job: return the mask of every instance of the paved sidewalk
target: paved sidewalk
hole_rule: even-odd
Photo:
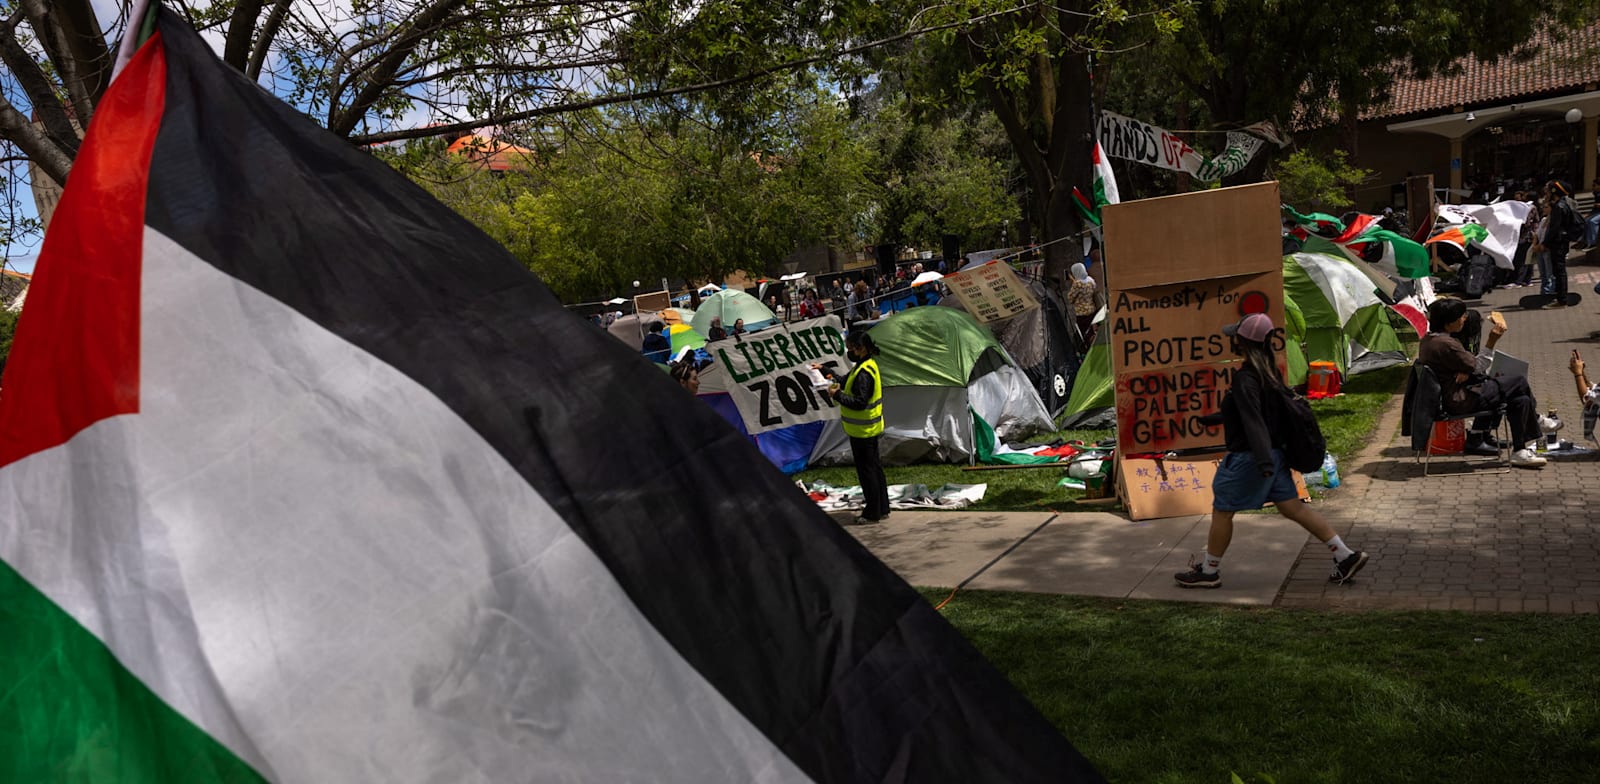
[[[1368,550],[1374,557],[1355,584],[1331,588],[1322,579],[1326,554],[1314,541],[1308,544],[1279,601],[1281,605],[1342,608],[1408,608],[1569,613],[1600,613],[1600,454],[1552,460],[1543,470],[1424,478],[1406,440],[1399,436],[1400,402],[1398,397],[1389,407],[1369,448],[1341,472],[1349,483],[1322,509],[1351,545]],[[1522,311],[1515,302],[1530,289],[1499,289],[1486,296],[1478,310],[1500,309],[1510,328],[1498,348],[1531,362],[1530,383],[1542,412],[1554,408],[1566,423],[1563,438],[1582,444],[1581,409],[1566,361],[1576,347],[1592,367],[1590,379],[1600,382],[1600,341],[1589,336],[1600,327],[1600,298],[1593,291],[1600,269],[1569,264],[1570,289],[1585,296],[1580,306],[1560,310]],[[1465,467],[1459,458],[1441,464],[1435,457],[1436,467],[1459,470]]]
[[[1171,575],[1186,568],[1190,555],[1204,551],[1208,516],[1201,515],[1136,522],[1112,513],[895,511],[884,524],[846,528],[864,545],[910,583],[921,586],[1017,591],[1271,606],[1294,565],[1306,538],[1304,531],[1277,516],[1240,516],[1229,555],[1222,589],[1186,589],[1176,586]],[[849,517],[841,513],[834,517],[842,522]]]

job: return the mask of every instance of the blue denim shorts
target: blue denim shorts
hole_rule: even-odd
[[[1298,491],[1281,450],[1274,447],[1272,454],[1274,473],[1269,477],[1262,477],[1253,455],[1249,453],[1231,452],[1224,457],[1213,480],[1214,509],[1222,511],[1242,511],[1260,509],[1268,503],[1298,498]]]

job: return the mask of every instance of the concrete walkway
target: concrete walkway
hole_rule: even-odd
[[[1216,590],[1180,589],[1171,578],[1205,547],[1206,515],[1135,523],[1111,513],[895,512],[885,524],[847,529],[884,561],[914,585],[1331,609],[1420,609],[1513,612],[1600,613],[1600,454],[1556,460],[1542,470],[1426,478],[1399,431],[1401,398],[1397,394],[1383,413],[1373,441],[1341,471],[1346,485],[1316,504],[1352,546],[1371,552],[1372,560],[1356,581],[1340,586],[1327,584],[1330,554],[1293,523],[1273,513],[1237,516],[1234,539],[1223,566],[1225,586]],[[1549,311],[1521,311],[1515,303],[1528,289],[1495,290],[1485,297],[1480,310],[1500,309],[1510,328],[1499,348],[1531,362],[1530,382],[1542,411],[1554,408],[1568,424],[1562,436],[1581,443],[1581,411],[1566,361],[1575,347],[1585,354],[1591,380],[1600,381],[1600,315],[1600,298],[1593,291],[1600,269],[1569,264],[1570,289],[1585,295],[1580,307]],[[1467,467],[1457,459],[1440,467],[1457,470]]]
[[[1111,513],[1067,513],[896,511],[883,524],[847,528],[888,566],[914,585],[1137,598],[1271,605],[1294,566],[1307,536],[1302,529],[1276,515],[1239,516],[1225,574],[1224,589],[1185,589],[1177,587],[1171,575],[1186,569],[1189,557],[1204,550],[1208,516],[1195,516],[1135,522]]]

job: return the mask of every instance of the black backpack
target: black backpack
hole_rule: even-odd
[[[1320,430],[1316,417],[1307,400],[1286,387],[1277,386],[1277,393],[1281,401],[1281,426],[1284,430],[1284,442],[1282,446],[1286,461],[1291,468],[1303,474],[1321,469],[1327,452],[1325,439]]]
[[[1564,242],[1578,242],[1584,235],[1584,221],[1578,213],[1578,202],[1573,202],[1573,197],[1563,197],[1555,203],[1554,214],[1550,214],[1550,224],[1556,228],[1554,234]]]

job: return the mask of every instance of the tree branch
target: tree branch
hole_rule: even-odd
[[[954,22],[908,31],[854,46],[774,65],[738,76],[674,88],[666,88],[597,98],[586,101],[556,105],[457,123],[349,137],[353,143],[364,145],[434,136],[527,120],[550,115],[637,101],[700,93],[753,82],[775,74],[799,69],[821,61],[856,54],[937,31],[970,26],[982,21],[1027,10],[1038,3],[1031,2],[1015,7],[1001,10]]]
[[[21,0],[33,28],[68,92],[78,122],[86,128],[95,106],[109,84],[113,60],[89,0],[51,0],[48,4],[43,0]]]
[[[13,143],[29,157],[47,175],[58,183],[65,184],[73,160],[57,146],[39,129],[2,96],[0,96],[0,135]]]
[[[245,70],[246,76],[252,81],[257,81],[278,32],[294,0],[276,0],[261,30]]]
[[[229,18],[229,25],[225,40],[222,58],[225,63],[242,72],[246,67],[257,20],[265,6],[265,0],[238,0]]]
[[[73,126],[69,115],[58,99],[55,87],[38,63],[27,53],[12,34],[0,34],[0,61],[10,68],[49,138],[68,156],[74,155],[79,145],[79,134]]]
[[[329,129],[338,135],[347,136],[351,132],[388,87],[395,74],[416,49],[421,39],[416,39],[393,47],[379,58],[369,72],[362,77],[364,84],[349,105],[336,116]],[[470,0],[436,0],[432,5],[413,15],[405,27],[415,31],[424,31],[436,29],[437,25]]]

